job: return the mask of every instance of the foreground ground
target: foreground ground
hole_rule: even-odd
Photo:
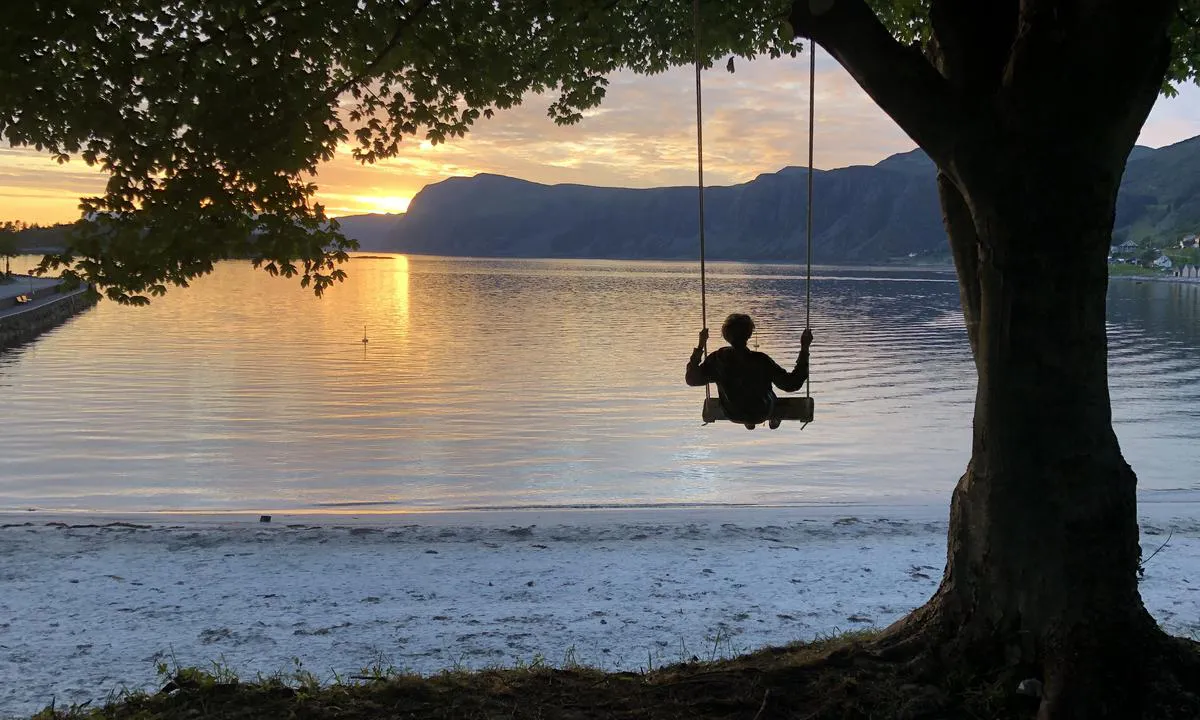
[[[386,518],[261,524],[254,518],[216,523],[180,518],[150,525],[66,518],[71,524],[25,513],[0,524],[0,718],[28,717],[51,703],[97,707],[116,690],[155,692],[168,682],[156,674],[156,665],[210,668],[215,660],[244,678],[295,672],[297,660],[326,687],[360,672],[364,665],[393,666],[413,676],[441,677],[442,671],[537,665],[599,668],[629,678],[697,657],[705,661],[744,657],[755,649],[890,624],[932,596],[945,559],[945,510],[888,507],[886,517],[858,506],[851,518],[845,508],[768,509],[762,508],[660,511],[422,515],[417,525]],[[1147,563],[1140,589],[1146,606],[1165,631],[1200,638],[1200,522],[1200,509],[1176,493],[1167,500],[1142,503],[1143,547]],[[678,671],[705,674],[718,664]]]
[[[1036,701],[1001,688],[963,692],[950,677],[941,687],[902,680],[903,666],[871,658],[861,647],[871,636],[862,632],[813,643],[768,650],[722,662],[695,662],[644,673],[606,673],[584,668],[555,669],[537,666],[516,669],[445,673],[431,678],[361,674],[324,688],[299,676],[246,684],[226,675],[187,670],[167,676],[163,692],[131,695],[101,709],[60,711],[48,709],[35,717],[39,720],[70,718],[165,720],[179,718],[569,718],[744,718],[748,720],[781,717],[820,718],[1025,717],[1036,707]]]
[[[643,673],[608,673],[580,667],[553,668],[537,665],[513,669],[445,673],[429,678],[393,675],[376,668],[323,687],[304,673],[247,683],[219,670],[214,674],[190,669],[164,672],[164,687],[154,694],[134,693],[98,709],[43,710],[33,720],[141,720],[285,718],[339,719],[440,718],[596,720],[618,718],[676,719],[693,718],[763,720],[768,718],[910,720],[922,718],[1034,718],[1040,700],[1004,682],[943,671],[920,670],[917,663],[888,661],[872,651],[870,633],[853,633],[822,641],[766,650],[722,662],[694,662]],[[1196,718],[1198,688],[1172,685],[1152,688],[1153,706],[1146,718]],[[1188,653],[1195,653],[1196,643],[1179,641]]]

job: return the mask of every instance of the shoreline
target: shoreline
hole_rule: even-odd
[[[296,521],[353,524],[411,524],[415,519],[430,524],[462,523],[489,524],[507,519],[537,517],[559,517],[583,520],[591,517],[622,521],[664,517],[691,517],[702,519],[712,516],[724,517],[747,514],[758,516],[782,514],[819,518],[840,516],[852,511],[872,515],[885,513],[899,514],[916,519],[929,517],[932,512],[948,513],[948,504],[928,502],[890,503],[844,502],[815,502],[800,504],[714,504],[694,504],[682,503],[638,505],[634,504],[476,507],[462,508],[401,508],[375,509],[356,507],[340,511],[324,508],[204,510],[107,511],[58,509],[0,510],[0,524],[31,522],[38,524],[72,521],[107,524],[136,523],[158,525],[174,524],[231,525],[278,525],[288,521]],[[262,515],[271,516],[269,524],[258,521]],[[1200,504],[1200,493],[1194,501]]]
[[[603,669],[634,671],[698,655],[723,657],[848,630],[884,627],[926,601],[939,584],[946,557],[947,504],[892,506],[469,512],[375,516],[290,516],[259,525],[256,517],[170,517],[165,524],[69,524],[41,514],[0,528],[5,593],[0,598],[0,675],[13,680],[0,689],[0,717],[32,714],[56,699],[59,706],[100,700],[118,688],[156,689],[156,662],[206,668],[216,661],[245,676],[295,668],[294,659],[325,681],[378,662],[418,674],[570,659]],[[1196,636],[1200,631],[1200,594],[1186,582],[1200,567],[1199,503],[1166,498],[1139,508],[1144,554],[1170,542],[1149,564],[1141,588],[1148,610],[1171,633]]]
[[[351,506],[338,510],[326,507],[304,508],[250,508],[231,510],[190,510],[102,511],[87,509],[0,509],[0,526],[61,524],[97,526],[117,525],[237,527],[279,527],[294,523],[357,526],[464,525],[481,526],[536,520],[587,524],[679,520],[707,521],[730,518],[830,520],[848,516],[901,518],[915,523],[948,519],[950,494],[940,499],[929,496],[914,497],[911,501],[863,501],[795,503],[690,503],[551,505],[437,508]],[[1141,491],[1137,493],[1138,517],[1162,523],[1176,517],[1200,517],[1200,487]],[[271,517],[270,522],[259,522],[263,515]]]
[[[65,290],[61,280],[38,278],[14,274],[15,280],[0,286],[0,352],[15,348],[30,342],[95,305],[100,297],[88,284]]]
[[[1132,274],[1128,275],[1113,275],[1109,274],[1109,280],[1120,280],[1125,281],[1130,280],[1141,281],[1162,282],[1178,284],[1195,284],[1200,285],[1200,277],[1187,278],[1183,277],[1173,276],[1137,275]]]

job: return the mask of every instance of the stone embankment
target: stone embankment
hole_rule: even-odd
[[[64,291],[58,283],[35,282],[31,284],[19,282],[0,286],[0,351],[27,342],[97,303],[99,295],[87,286]]]

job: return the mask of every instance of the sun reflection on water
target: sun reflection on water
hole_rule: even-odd
[[[140,309],[104,303],[0,358],[1,434],[0,509],[238,511],[354,508],[353,512],[536,505],[873,501],[889,498],[947,497],[968,458],[975,378],[954,284],[916,274],[845,272],[815,281],[813,386],[819,420],[802,433],[792,425],[774,431],[700,425],[702,391],[682,384],[683,366],[697,335],[699,282],[692,263],[458,260],[378,253],[353,255],[346,267],[349,277],[318,298],[294,279],[273,278],[241,261],[221,262],[213,273]],[[1114,282],[1108,311],[1114,423],[1143,491],[1195,487],[1200,376],[1193,359],[1200,344],[1200,288]],[[783,361],[793,357],[804,320],[804,278],[786,268],[717,264],[711,275],[709,317],[744,309],[760,321],[762,350]]]
[[[396,330],[402,337],[407,336],[408,331],[410,308],[410,267],[409,258],[404,255],[394,256],[393,265],[390,269],[393,280],[391,287],[393,294],[390,305],[393,311],[396,322]]]

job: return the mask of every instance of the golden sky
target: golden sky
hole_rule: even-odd
[[[653,77],[615,74],[604,104],[575,126],[559,127],[546,117],[547,98],[529,97],[524,105],[480,122],[467,137],[434,147],[415,139],[395,158],[369,167],[351,158],[349,148],[319,170],[320,200],[334,216],[379,212],[402,212],[422,186],[453,176],[468,176],[485,171],[540,182],[642,187],[695,183],[695,112],[691,69],[680,69]],[[704,74],[705,180],[709,185],[740,183],[789,165],[803,165],[806,159],[807,57],[738,63],[736,74],[729,75],[722,66]],[[913,144],[826,54],[818,58],[816,165],[822,169],[874,163],[894,153],[912,150]],[[0,148],[0,219],[44,223],[70,221],[78,217],[77,197],[101,192],[105,178],[76,159],[60,167],[47,156],[28,149]],[[1175,99],[1160,98],[1143,131],[1139,143],[1156,148],[1200,134],[1200,88],[1189,84]]]

